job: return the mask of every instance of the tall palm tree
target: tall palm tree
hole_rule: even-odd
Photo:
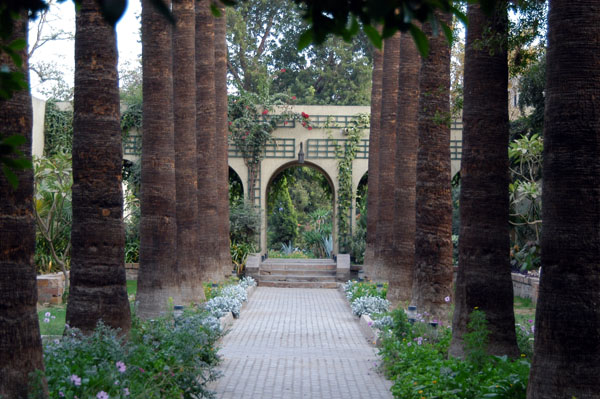
[[[374,254],[375,261],[372,267],[371,278],[378,280],[388,280],[392,271],[395,261],[393,244],[394,240],[393,233],[395,221],[394,217],[395,201],[394,194],[395,172],[396,124],[400,51],[400,32],[385,40],[383,62],[381,116],[378,155],[378,173],[377,182],[379,187],[377,191],[378,203],[376,216],[377,224],[376,232],[377,236],[377,243]]]
[[[367,230],[366,245],[363,266],[366,276],[371,277],[373,266],[376,261],[374,257],[377,243],[376,239],[378,196],[378,174],[379,160],[378,156],[379,146],[379,139],[381,127],[381,109],[382,87],[383,57],[383,49],[373,48],[373,67],[372,78],[370,132],[369,138],[368,183],[367,212]]]
[[[36,267],[34,263],[35,239],[35,221],[33,211],[33,169],[23,169],[16,172],[19,183],[17,190],[11,186],[4,175],[0,174],[0,357],[0,397],[24,399],[28,397],[29,373],[38,370],[43,370],[42,347],[36,306],[37,300]],[[29,90],[16,91],[9,100],[0,100],[0,137],[4,138],[17,134],[26,138],[26,144],[20,147],[24,157],[31,160],[32,105]],[[27,40],[27,13],[21,13],[19,19],[14,20],[13,33],[6,41],[0,41],[1,45],[6,45],[17,39]],[[29,80],[27,50],[26,46],[19,54],[23,61],[21,67],[13,69],[20,72]],[[5,52],[0,52],[0,65],[13,65],[12,61]]]
[[[172,60],[172,26],[154,7],[151,0],[142,0],[142,57],[143,79],[143,132],[141,184],[140,259],[137,299],[138,303],[138,315],[144,318],[153,317],[166,310],[169,297],[177,301],[174,294],[178,292],[179,283],[175,269],[177,246],[176,203],[176,186],[174,140]]]
[[[198,179],[198,207],[200,266],[204,274],[204,280],[220,281],[225,278],[220,265],[221,256],[218,238],[221,232],[219,228],[217,171],[216,140],[217,131],[216,126],[215,67],[214,19],[210,10],[210,0],[199,0],[196,4],[196,68],[197,90],[196,98],[197,110],[197,157]]]
[[[176,187],[177,261],[175,270],[177,274],[180,304],[200,303],[205,300],[201,272],[199,268],[198,231],[197,217],[198,213],[197,169],[196,158],[196,82],[195,59],[195,0],[173,0],[173,15],[175,19],[175,28],[173,34],[173,96],[175,165]]]
[[[508,156],[506,148],[508,141],[508,78],[506,40],[507,36],[507,15],[506,2],[502,1],[497,5],[491,18],[483,13],[479,5],[468,5],[469,26],[467,31],[464,75],[463,148],[461,166],[459,267],[457,276],[452,341],[449,354],[461,357],[464,353],[463,335],[466,331],[470,313],[476,307],[485,312],[489,330],[488,352],[497,355],[518,356],[515,333],[512,284],[509,261],[508,201]]]
[[[592,0],[569,1],[563,0],[550,0],[549,17],[544,137],[543,188],[542,269],[535,323],[535,348],[527,395],[527,399],[550,398],[600,398],[597,382],[600,371],[600,285],[600,237],[598,233],[600,226],[600,159],[598,155],[600,139],[600,72],[599,66],[600,44],[600,9],[597,2]]]
[[[415,245],[415,203],[417,147],[418,139],[419,74],[421,65],[420,57],[413,40],[409,34],[401,34],[400,53],[399,81],[396,130],[395,189],[394,196],[395,208],[394,215],[396,222],[394,226],[394,246],[397,256],[397,264],[396,269],[389,279],[388,299],[394,304],[399,302],[410,301],[412,293]]]
[[[102,16],[98,3],[93,0],[85,0],[80,3],[76,16],[74,109],[73,130],[73,164],[71,254],[70,290],[65,322],[85,332],[92,332],[100,320],[114,328],[120,328],[123,333],[128,333],[131,323],[130,308],[127,295],[124,259],[125,233],[123,219],[123,198],[121,174],[123,161],[120,122],[120,103],[118,83],[116,37],[114,27],[109,25]]]
[[[452,244],[451,240],[452,222],[451,188],[450,183],[450,120],[451,116],[449,99],[450,81],[450,48],[445,38],[441,35],[433,36],[431,24],[427,23],[422,27],[429,39],[430,47],[428,56],[423,58],[421,64],[418,127],[419,139],[417,161],[416,199],[415,262],[414,283],[412,292],[413,302],[421,312],[427,312],[439,319],[447,314],[444,298],[451,294],[452,286]],[[439,20],[451,24],[451,15],[438,13]]]
[[[221,13],[221,17],[215,19],[214,26],[215,54],[215,85],[216,107],[216,125],[217,129],[216,138],[217,173],[218,173],[216,184],[218,191],[218,213],[220,230],[218,239],[220,248],[220,263],[224,273],[231,271],[232,264],[229,241],[229,212],[228,173],[229,169],[228,162],[228,111],[227,88],[227,53],[226,30],[226,13],[225,6],[219,2],[219,9]]]

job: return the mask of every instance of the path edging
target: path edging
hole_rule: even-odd
[[[365,314],[359,318],[359,324],[360,330],[364,337],[369,343],[372,346],[376,347],[380,345],[381,341],[380,334],[380,330],[376,329],[373,325],[373,321],[370,316]],[[343,297],[345,302],[350,310],[351,311],[350,303],[346,297],[343,286],[344,285],[340,283],[338,286],[338,290]]]

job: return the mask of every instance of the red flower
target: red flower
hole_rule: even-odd
[[[307,128],[308,130],[312,130],[313,129],[312,126],[308,126]]]
[[[303,128],[304,127],[306,126],[306,122],[304,120],[302,123]]]
[[[262,112],[262,115],[264,115],[268,114],[269,110],[268,112],[268,109],[264,109]]]
[[[279,72],[283,72],[282,73],[287,71],[285,70],[287,69],[283,68],[279,70],[281,71]]]
[[[291,98],[292,100],[296,100],[297,97],[296,96],[292,96]]]
[[[309,115],[304,112],[301,112],[301,116],[306,119],[310,118],[309,117]]]
[[[228,123],[230,127],[232,124],[232,122],[230,121]]]
[[[287,125],[287,121],[282,122],[284,123],[284,126]]]

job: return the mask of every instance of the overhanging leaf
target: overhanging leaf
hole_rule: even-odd
[[[298,41],[298,50],[301,51],[306,48],[312,43],[313,39],[313,34],[312,30],[306,30],[306,31],[302,33]]]
[[[428,40],[426,36],[419,28],[412,24],[409,29],[417,48],[420,52],[421,56],[426,57],[428,56],[429,48],[429,44]]]
[[[379,49],[382,49],[382,44],[383,42],[381,36],[377,30],[371,25],[363,25],[363,30],[366,35],[375,47]]]

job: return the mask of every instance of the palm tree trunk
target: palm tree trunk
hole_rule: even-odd
[[[43,369],[42,348],[38,318],[36,309],[37,299],[36,269],[34,262],[35,240],[35,223],[33,211],[33,169],[23,169],[16,172],[19,183],[17,190],[11,186],[4,175],[0,173],[0,357],[0,397],[23,399],[28,397],[29,373]],[[20,147],[24,157],[31,160],[32,105],[29,90],[16,91],[9,100],[0,100],[0,137],[4,138],[17,134],[26,137],[26,144]],[[14,21],[13,34],[5,41],[0,41],[3,46],[17,39],[27,40],[27,13],[21,13],[20,18]],[[29,80],[27,46],[19,54],[24,62],[20,68],[10,68],[23,73],[27,81]],[[5,52],[0,52],[0,65],[13,65],[12,61]]]
[[[176,213],[176,187],[173,114],[172,46],[172,28],[166,18],[157,11],[150,0],[143,0],[142,5],[143,117],[143,132],[141,186],[140,265],[137,296],[138,308],[138,315],[143,318],[154,317],[167,310],[168,299],[178,292],[179,283],[176,270],[177,236]]]
[[[217,171],[216,140],[217,131],[216,127],[215,70],[214,19],[211,13],[209,0],[199,0],[196,4],[196,52],[197,104],[197,156],[198,178],[198,207],[200,266],[204,274],[204,281],[220,281],[225,278],[219,263],[221,258],[218,238],[221,232],[219,228]]]
[[[174,298],[174,303],[184,305],[203,302],[205,298],[201,271],[198,264],[199,254],[197,243],[199,238],[197,221],[198,211],[198,201],[196,151],[196,82],[195,59],[195,0],[173,0],[173,10],[176,25],[173,34],[173,92],[175,165],[176,187],[177,261],[178,296]]]
[[[367,219],[367,233],[363,267],[366,276],[370,278],[372,275],[373,266],[376,261],[374,257],[377,243],[376,237],[378,206],[378,173],[379,160],[378,156],[379,146],[379,139],[381,127],[381,109],[382,87],[383,59],[383,48],[380,50],[374,47],[373,54],[373,65],[372,80],[370,125],[369,148],[368,173]]]
[[[374,253],[375,262],[373,265],[371,278],[377,280],[389,280],[395,263],[393,234],[395,221],[394,217],[395,201],[394,194],[395,172],[396,121],[400,52],[400,34],[399,32],[385,41],[383,61],[381,116],[378,152],[378,170],[377,211],[376,215],[377,225],[377,243]]]
[[[131,321],[129,301],[127,296],[124,260],[125,233],[123,219],[122,162],[122,145],[120,123],[120,103],[118,83],[116,37],[114,28],[103,19],[98,3],[93,0],[83,0],[76,15],[74,108],[73,131],[73,163],[71,255],[70,291],[65,321],[72,327],[78,328],[87,333],[92,332],[100,320],[125,334],[129,331]]]
[[[394,200],[395,204],[394,247],[397,254],[397,268],[390,278],[387,298],[394,304],[411,300],[414,270],[415,238],[415,204],[417,148],[418,138],[419,75],[421,64],[420,57],[413,40],[409,34],[402,34],[400,46],[399,82],[396,133],[395,185]]]
[[[224,273],[231,272],[232,268],[232,264],[229,240],[229,195],[228,184],[229,180],[228,175],[229,168],[228,163],[228,110],[227,87],[227,53],[226,30],[226,8],[219,2],[219,9],[222,15],[221,17],[215,19],[215,77],[216,111],[216,122],[217,130],[216,139],[217,170],[218,208],[219,223],[220,229],[219,236],[220,254],[221,258],[220,263]]]
[[[508,90],[507,49],[502,40],[507,38],[507,19],[506,2],[500,2],[495,10],[492,18],[485,16],[479,5],[468,5],[469,25],[466,42],[464,83],[463,144],[461,167],[459,265],[456,286],[453,332],[450,354],[461,357],[464,353],[463,335],[466,331],[469,315],[476,307],[485,312],[489,330],[488,352],[495,355],[518,356],[514,325],[513,294],[509,260],[508,201]],[[494,40],[489,40],[490,30],[494,35]]]
[[[428,313],[435,319],[445,319],[449,309],[444,298],[450,295],[452,288],[452,215],[450,173],[450,122],[451,116],[449,99],[450,81],[450,48],[446,39],[441,35],[433,36],[431,24],[427,23],[422,28],[429,39],[430,47],[428,56],[423,58],[421,64],[418,129],[419,140],[417,160],[415,254],[415,268],[412,300],[420,313]],[[450,15],[438,13],[438,18],[450,26],[452,19]]]
[[[598,263],[600,256],[600,238],[598,234],[600,217],[600,159],[598,155],[600,144],[600,71],[599,67],[600,43],[600,8],[595,0],[568,1],[564,0],[551,0],[549,18],[544,135],[543,190],[542,269],[535,323],[535,348],[527,395],[527,399],[550,398],[600,398],[598,379],[600,372],[600,271]]]

